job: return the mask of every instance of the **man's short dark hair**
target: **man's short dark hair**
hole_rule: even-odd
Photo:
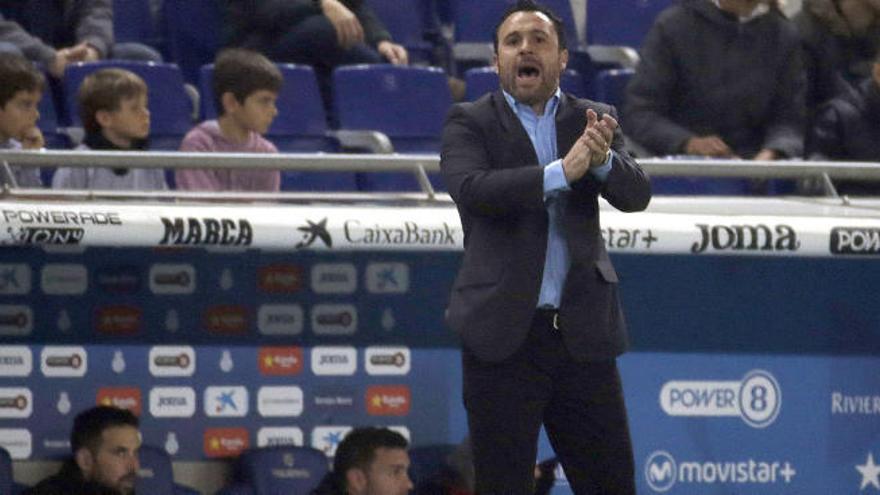
[[[231,92],[239,103],[243,103],[246,98],[257,91],[264,90],[279,92],[283,82],[283,78],[278,67],[263,55],[246,49],[234,48],[221,51],[217,56],[214,63],[213,87],[215,103],[218,115],[224,115],[222,100],[223,94]]]
[[[32,92],[42,92],[44,85],[44,79],[42,75],[32,62],[17,54],[11,53],[0,53],[0,108],[3,108],[19,91]]]
[[[496,54],[498,50],[499,40],[498,38],[501,25],[512,15],[518,12],[537,12],[545,15],[551,20],[557,35],[559,50],[567,49],[567,43],[563,21],[557,14],[547,7],[532,0],[519,0],[509,7],[502,16],[495,28],[493,40],[493,47]]]
[[[409,446],[407,440],[399,433],[387,428],[369,427],[359,427],[349,432],[337,448],[334,461],[334,472],[340,477],[344,479],[345,474],[349,469],[356,468],[366,471],[372,463],[379,448],[396,449],[405,449]]]
[[[71,450],[74,454],[82,448],[86,448],[94,452],[99,448],[104,430],[114,427],[128,426],[139,429],[139,419],[130,410],[107,406],[97,406],[80,413],[75,417],[70,439],[71,445]]]
[[[86,131],[92,133],[100,132],[102,128],[97,118],[97,112],[102,111],[115,111],[120,109],[123,101],[147,94],[148,90],[147,86],[143,79],[133,72],[118,68],[106,68],[94,72],[85,77],[78,90],[78,101],[81,120]]]

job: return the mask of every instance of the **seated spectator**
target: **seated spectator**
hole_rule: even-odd
[[[266,133],[278,112],[276,102],[282,82],[282,75],[276,66],[262,55],[245,49],[229,49],[221,52],[215,60],[213,78],[213,92],[219,116],[216,120],[208,120],[198,125],[187,134],[181,144],[180,150],[191,152],[232,152],[277,153],[277,148],[261,135]],[[280,172],[275,170],[194,169],[196,170],[176,170],[177,189],[217,191],[278,191],[280,187]]]
[[[86,133],[83,144],[76,148],[82,150],[123,151],[146,151],[150,125],[150,115],[147,105],[147,85],[138,75],[126,70],[111,68],[96,71],[85,78],[78,92],[80,114]],[[57,189],[162,190],[167,189],[163,170],[156,168],[145,169],[61,167],[56,172],[52,181],[52,187]]]
[[[69,63],[109,58],[144,61],[161,61],[161,55],[150,47],[137,43],[126,43],[114,44],[113,31],[113,9],[112,0],[28,0],[24,1],[5,1],[0,4],[0,51],[10,51],[22,54],[30,60],[44,63],[51,75],[59,79]]]
[[[836,160],[880,162],[880,82],[880,53],[873,64],[872,77],[867,78],[855,87],[832,99],[819,109],[812,131],[812,140],[814,149],[809,158],[823,160]],[[839,194],[880,196],[880,181],[866,181],[846,180],[834,182]]]
[[[138,418],[128,410],[105,406],[98,406],[79,413],[75,418],[70,440],[72,457],[66,460],[59,472],[25,491],[23,495],[133,495],[139,464],[138,453],[141,443]]]
[[[410,462],[407,451],[408,443],[402,435],[387,428],[361,427],[350,431],[337,448],[332,471],[325,476],[318,488],[313,491],[311,495],[402,495],[408,493],[414,488],[408,474]]]
[[[799,39],[794,27],[779,10],[775,2],[764,0],[683,0],[662,12],[645,39],[637,72],[628,86],[623,118],[629,137],[655,155],[685,154],[714,157],[768,160],[801,156],[803,152],[804,86]]]
[[[43,136],[36,124],[39,117],[38,105],[42,95],[44,80],[42,75],[31,62],[18,55],[7,53],[0,53],[0,149],[39,149],[43,147]],[[20,167],[12,166],[15,183],[21,187],[41,187],[39,168],[34,167]],[[0,171],[0,184],[4,183],[4,174]]]

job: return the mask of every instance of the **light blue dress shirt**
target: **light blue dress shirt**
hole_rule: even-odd
[[[570,262],[570,258],[561,221],[570,188],[565,178],[561,158],[558,158],[555,118],[561,96],[559,88],[547,102],[542,115],[536,115],[530,106],[516,102],[511,95],[503,90],[504,97],[524,127],[532,143],[537,155],[539,164],[544,167],[543,187],[545,204],[549,219],[549,226],[546,255],[538,307],[559,308],[563,287]],[[612,168],[613,150],[604,165],[589,170],[598,180],[604,181]]]

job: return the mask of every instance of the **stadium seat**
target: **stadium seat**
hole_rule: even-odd
[[[673,0],[616,0],[612,2],[592,1],[587,4],[586,36],[589,45],[599,45],[626,46],[639,49],[645,36],[653,24],[654,20],[661,11],[673,3]]]
[[[140,469],[137,476],[135,492],[153,495],[198,495],[198,491],[185,487],[174,482],[172,464],[169,455],[161,448],[143,445],[139,451]]]
[[[243,484],[239,483],[235,483],[222,489],[218,491],[215,495],[255,495],[254,489],[248,485]]]
[[[360,65],[339,67],[334,71],[333,82],[335,105],[338,110],[341,130],[376,130],[390,137],[395,152],[406,153],[439,153],[443,121],[452,102],[445,73],[437,68],[412,67],[387,65]],[[376,191],[417,190],[418,184],[414,176],[407,173],[381,174],[372,173],[359,175],[360,190]],[[431,177],[436,187],[440,187],[439,177]]]
[[[434,46],[427,39],[433,34],[439,33],[439,26],[432,26],[432,18],[428,14],[428,9],[425,0],[369,0],[368,3],[389,31],[394,41],[404,46],[409,53],[410,63],[429,65],[437,65],[433,55]]]
[[[465,99],[468,101],[473,101],[486,93],[495,91],[499,86],[499,81],[498,76],[493,67],[479,67],[466,70],[464,76],[466,87],[466,92]],[[582,79],[576,71],[568,69],[561,75],[560,84],[563,91],[574,94],[579,97],[585,97],[586,93]]]
[[[148,105],[151,115],[150,144],[152,150],[174,150],[178,149],[181,138],[193,125],[192,118],[192,103],[185,90],[182,74],[175,64],[159,63],[129,62],[115,60],[70,64],[64,73],[63,90],[65,106],[70,117],[70,125],[81,126],[77,100],[77,92],[82,82],[88,74],[103,68],[119,68],[128,70],[137,74],[144,79],[148,88]]]
[[[221,34],[224,30],[222,4],[216,0],[164,0],[160,17],[160,28],[166,50],[165,59],[175,61],[180,67],[186,80],[193,85],[197,84],[200,68],[205,64],[211,63],[221,45]]]
[[[433,479],[435,480],[442,478],[444,474],[453,469],[449,462],[449,458],[456,450],[458,446],[451,444],[438,444],[414,447],[410,448],[408,452],[410,460],[410,477],[413,483],[416,487]]]
[[[247,493],[247,487],[255,495],[306,494],[318,485],[329,469],[328,459],[322,451],[309,447],[287,446],[274,446],[246,450],[239,457],[240,480],[230,488],[237,494]]]
[[[628,69],[610,69],[599,71],[593,82],[593,87],[596,100],[613,105],[620,111],[623,105],[626,87],[636,70],[627,68]]]
[[[339,150],[338,142],[328,133],[326,117],[313,68],[308,66],[292,64],[277,64],[285,79],[276,103],[279,113],[266,135],[281,152],[335,152]],[[288,191],[357,191],[356,174],[352,172],[314,172],[282,171],[281,189]],[[199,83],[204,119],[212,119],[218,117],[212,87],[213,63],[201,67]]]
[[[113,0],[113,27],[114,39],[115,43],[132,42],[137,42],[155,46],[158,41],[150,5],[150,0]]]

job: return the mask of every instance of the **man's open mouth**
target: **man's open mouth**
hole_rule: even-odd
[[[517,79],[536,79],[540,77],[541,73],[540,67],[536,64],[525,62],[520,64],[517,70]]]

